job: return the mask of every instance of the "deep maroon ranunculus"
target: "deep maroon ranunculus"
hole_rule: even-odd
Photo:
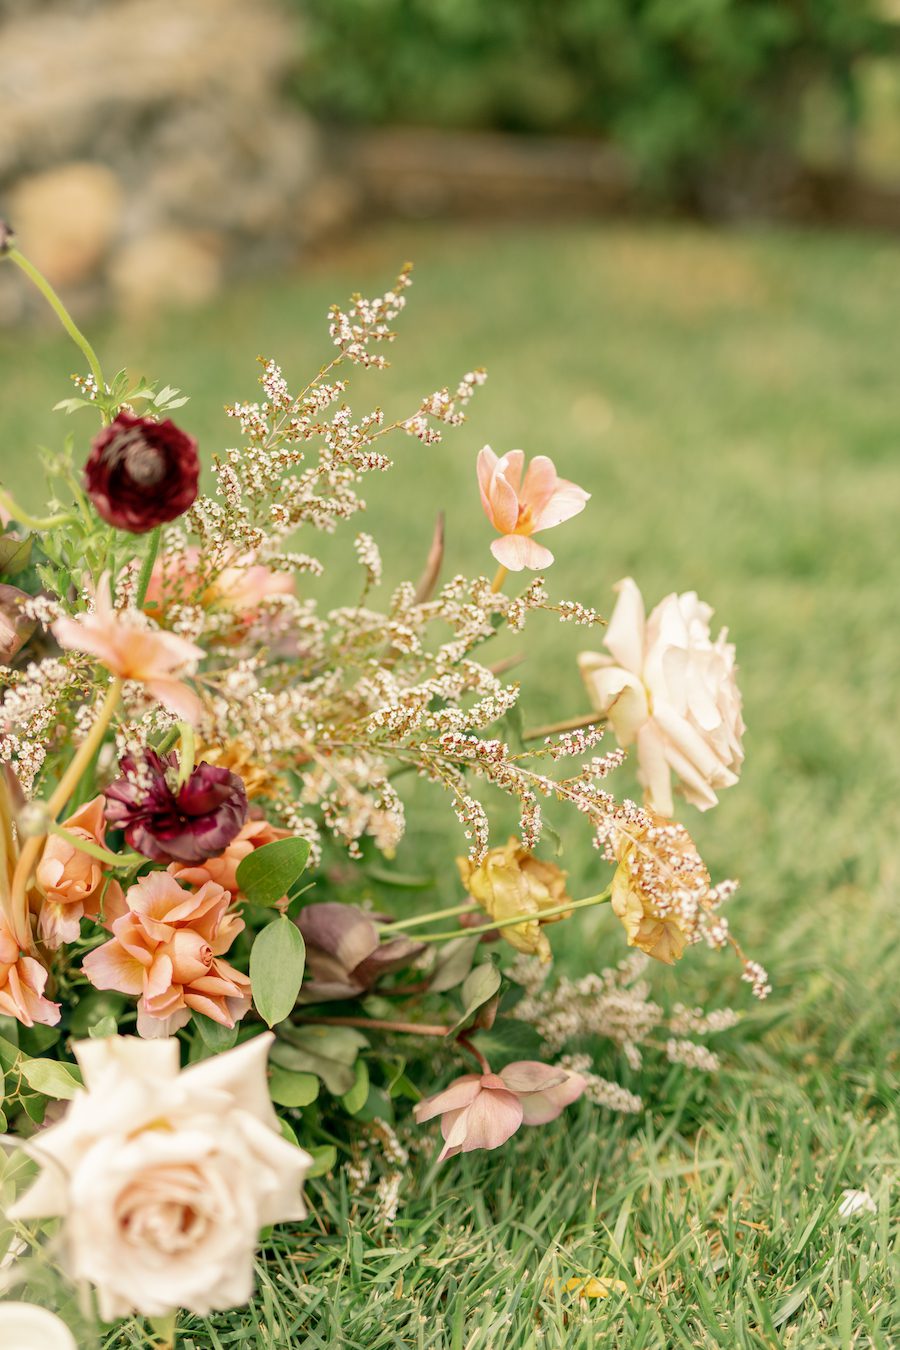
[[[144,533],[183,514],[197,497],[200,466],[196,441],[167,419],[160,422],[121,411],[112,423],[95,437],[84,472],[87,492],[101,517],[111,525],[135,533]]]
[[[205,762],[199,763],[181,788],[177,787],[178,763],[176,754],[161,755],[149,748],[139,758],[126,754],[120,762],[125,775],[107,788],[105,814],[110,824],[123,830],[129,846],[157,862],[194,864],[222,854],[244,825],[248,814],[248,801],[243,781],[228,769]]]

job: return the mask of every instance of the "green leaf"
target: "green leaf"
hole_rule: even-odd
[[[305,962],[305,942],[295,924],[285,917],[280,917],[260,931],[251,948],[249,971],[255,1006],[270,1028],[283,1020],[293,1011],[301,987]]]
[[[320,1078],[332,1095],[340,1097],[351,1090],[355,1081],[354,1065],[360,1050],[368,1045],[367,1038],[354,1028],[305,1026],[301,1028],[284,1027],[279,1035],[289,1035],[289,1042],[280,1038],[272,1048],[271,1059],[273,1064],[297,1072],[310,1072]]]
[[[424,890],[434,885],[434,878],[430,876],[412,874],[395,871],[375,865],[369,865],[366,870],[368,876],[373,880],[383,885],[399,889]]]
[[[18,1034],[18,1042],[22,1050],[29,1056],[41,1056],[44,1051],[58,1043],[61,1037],[61,1033],[58,1027],[53,1027],[41,1024],[35,1024],[30,1028],[22,1026]]]
[[[498,992],[501,981],[500,971],[493,962],[485,962],[475,967],[467,977],[462,986],[461,995],[464,1011],[462,1018],[452,1027],[453,1032],[459,1030],[481,1007],[490,1002]]]
[[[267,906],[275,904],[284,897],[302,874],[309,858],[310,848],[309,841],[296,837],[274,841],[255,850],[242,859],[237,868],[237,879],[239,888],[249,901],[256,905]]]
[[[71,1016],[70,1029],[75,1036],[90,1035],[94,1026],[109,1017],[117,1019],[125,1007],[125,997],[112,991],[103,991],[87,990],[80,997]]]
[[[117,1034],[117,1022],[114,1016],[108,1014],[103,1016],[91,1025],[88,1034],[90,1038],[106,1038]]]
[[[355,1119],[362,1123],[381,1119],[390,1124],[394,1122],[394,1109],[393,1102],[390,1096],[383,1088],[371,1085],[364,1103],[355,1114]]]
[[[0,1067],[4,1070],[8,1070],[12,1068],[20,1058],[21,1052],[18,1046],[4,1036],[0,1036]]]
[[[93,406],[90,401],[76,397],[72,397],[60,401],[53,406],[53,411],[64,411],[68,416],[82,408]]]
[[[82,1086],[81,1074],[76,1066],[49,1059],[33,1059],[24,1062],[21,1069],[23,1078],[34,1091],[46,1096],[58,1099],[71,1099]]]
[[[313,1073],[293,1071],[274,1065],[270,1069],[269,1091],[272,1101],[281,1106],[299,1108],[309,1105],[318,1097],[320,1086],[319,1078]]]
[[[202,1014],[195,1011],[193,1015],[193,1021],[204,1044],[211,1053],[218,1053],[230,1049],[236,1044],[238,1033],[238,1027],[229,1028]]]
[[[496,1071],[512,1061],[539,1059],[542,1041],[541,1035],[536,1028],[519,1019],[499,1017],[490,1029],[479,1029],[471,1041],[489,1060]]]
[[[23,540],[12,535],[0,536],[0,571],[7,579],[13,579],[28,567],[33,545],[33,536],[29,535]]]
[[[480,941],[480,936],[456,938],[443,945],[429,981],[429,991],[434,992],[445,992],[462,983],[471,969],[475,954]]]
[[[325,1145],[311,1148],[307,1150],[313,1158],[313,1164],[306,1175],[308,1179],[324,1175],[333,1169],[337,1160],[337,1149],[331,1145]]]
[[[341,1100],[343,1105],[350,1115],[356,1115],[365,1105],[369,1092],[369,1073],[365,1060],[358,1059],[355,1066],[355,1077],[353,1085],[349,1091],[342,1096]]]
[[[285,1119],[279,1117],[279,1125],[282,1136],[289,1142],[299,1147],[299,1140],[293,1126]]]

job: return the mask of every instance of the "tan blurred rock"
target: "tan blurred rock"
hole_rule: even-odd
[[[20,179],[10,193],[11,214],[16,223],[17,239],[28,256],[53,284],[61,286],[74,285],[86,281],[97,271],[119,232],[123,207],[123,193],[117,177],[109,168],[96,163],[76,162]]]
[[[140,317],[164,308],[188,308],[212,299],[222,284],[222,247],[220,241],[206,232],[200,233],[175,229],[158,229],[125,245],[112,258],[109,270],[110,285],[121,309],[129,315]]]

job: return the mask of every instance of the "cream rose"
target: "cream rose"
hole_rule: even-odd
[[[710,631],[711,608],[691,592],[666,596],[646,619],[641,591],[629,576],[617,584],[618,598],[604,641],[611,654],[582,653],[578,662],[594,708],[608,719],[621,746],[637,745],[638,777],[645,790],[647,805],[666,817],[673,814],[671,775],[675,776],[686,799],[703,811],[717,804],[717,791],[735,783],[743,760],[741,698],[736,682],[735,650],[723,628],[713,642]]]
[[[311,1161],[309,1155],[283,1138],[266,1089],[266,1059],[273,1037],[267,1033],[180,1072],[176,1039],[149,1041],[117,1036],[74,1043],[87,1090],[77,1093],[62,1121],[39,1133],[23,1147],[43,1166],[37,1180],[12,1209],[19,1219],[62,1215],[67,1268],[73,1279],[89,1281],[97,1287],[101,1316],[108,1321],[135,1311],[154,1317],[182,1307],[201,1315],[246,1303],[253,1290],[253,1259],[260,1229],[272,1223],[306,1216],[300,1188]]]

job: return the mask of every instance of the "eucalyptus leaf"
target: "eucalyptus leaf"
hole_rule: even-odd
[[[318,1096],[320,1087],[320,1080],[314,1073],[295,1071],[272,1065],[270,1069],[269,1091],[272,1101],[279,1105],[292,1108],[301,1108],[314,1102]]]
[[[325,1145],[311,1148],[307,1150],[313,1158],[313,1164],[306,1175],[307,1179],[325,1175],[333,1169],[337,1161],[337,1149],[332,1145]]]
[[[82,1086],[81,1074],[76,1066],[49,1059],[32,1059],[22,1063],[21,1070],[24,1080],[34,1091],[48,1097],[67,1100],[72,1099]]]
[[[477,936],[456,938],[443,944],[429,981],[429,991],[434,992],[446,992],[462,983],[471,969],[480,938]]]
[[[19,539],[12,535],[0,536],[0,574],[9,579],[13,579],[28,567],[30,561],[34,538],[30,535],[23,539]]]
[[[383,885],[399,889],[424,890],[435,885],[433,876],[411,874],[392,870],[373,864],[366,868],[367,875],[373,880]]]
[[[194,1012],[193,1021],[206,1048],[212,1053],[219,1053],[233,1047],[237,1043],[238,1030],[237,1026],[229,1028],[202,1014]]]
[[[90,1026],[88,1033],[90,1038],[101,1039],[116,1035],[118,1030],[116,1018],[110,1014],[106,1014],[100,1018]]]
[[[309,841],[296,837],[273,841],[255,850],[242,859],[237,868],[237,880],[240,890],[251,903],[262,906],[273,905],[283,898],[303,873],[309,858],[310,848]]]
[[[536,1028],[521,1020],[500,1016],[490,1029],[479,1029],[472,1039],[472,1043],[484,1054],[496,1071],[513,1061],[541,1059],[542,1037]]]
[[[492,1000],[498,992],[501,981],[500,971],[493,962],[485,962],[475,967],[466,978],[462,986],[461,995],[464,1011],[462,1016],[452,1029],[453,1032],[457,1031],[481,1008]]]
[[[330,1093],[338,1097],[350,1091],[355,1081],[354,1065],[360,1050],[368,1045],[367,1038],[354,1028],[318,1026],[284,1027],[271,1051],[272,1064],[297,1072],[310,1072],[320,1078]],[[280,1039],[287,1034],[288,1039]]]
[[[343,1105],[350,1115],[357,1115],[365,1104],[369,1093],[370,1082],[368,1068],[364,1059],[358,1059],[355,1066],[355,1077],[353,1085],[349,1091],[343,1095],[341,1099]]]
[[[249,971],[255,1006],[270,1028],[283,1020],[293,1011],[301,987],[305,962],[305,943],[296,925],[283,915],[258,933],[251,949]]]

